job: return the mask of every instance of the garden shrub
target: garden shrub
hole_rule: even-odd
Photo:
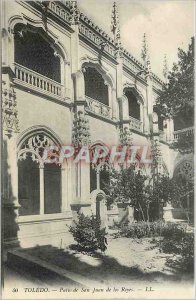
[[[193,271],[194,267],[194,233],[189,233],[182,239],[181,248],[181,258],[179,262],[183,265],[184,269],[188,271]]]
[[[89,216],[85,216],[84,214],[79,214],[78,221],[73,223],[75,223],[75,224],[69,228],[69,232],[71,232],[73,236],[75,241],[77,242],[78,250],[82,251],[93,252],[94,252],[99,249],[104,252],[107,248],[106,232],[105,228],[101,228],[101,224],[100,219],[93,215]]]
[[[181,224],[169,223],[165,223],[165,227],[164,225],[162,232],[162,236],[166,238],[171,238],[176,240],[180,240],[185,236],[186,232],[186,226]]]
[[[126,237],[134,238],[155,237],[170,237],[178,239],[181,239],[185,234],[185,227],[172,223],[166,223],[162,221],[158,221],[150,222],[141,221],[139,222],[126,225],[123,224],[120,228],[119,236],[120,235]]]
[[[186,271],[192,272],[194,268],[194,233],[185,233],[184,231],[184,235],[165,237],[164,238],[162,242],[160,244],[160,249],[165,253],[175,254],[178,255],[176,259],[174,261],[172,260],[169,261],[169,264],[176,267],[180,268]]]
[[[126,237],[135,238],[153,237],[156,237],[161,236],[162,231],[164,226],[166,224],[160,221],[150,222],[141,221],[139,222],[130,224],[126,226],[121,226],[119,234]]]

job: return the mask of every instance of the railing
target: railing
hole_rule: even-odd
[[[108,106],[102,103],[97,100],[91,98],[87,96],[86,95],[87,106],[88,104],[88,109],[92,112],[104,117],[108,118],[112,118],[112,112],[111,107]]]
[[[61,84],[42,75],[38,73],[16,63],[15,64],[15,73],[16,79],[23,83],[24,83],[24,85],[29,87],[37,91],[40,91],[45,93],[56,97],[60,98],[64,97],[62,92],[63,88]]]
[[[175,131],[174,131],[173,135],[174,141],[176,141],[181,138],[193,136],[191,135],[194,135],[194,127],[189,127],[181,130]]]
[[[130,122],[130,126],[132,130],[133,129],[139,132],[142,132],[142,122],[141,121],[130,116],[129,118]]]

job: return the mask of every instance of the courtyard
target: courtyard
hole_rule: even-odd
[[[139,291],[159,291],[166,287],[171,290],[175,288],[179,290],[186,288],[187,294],[191,293],[193,284],[193,276],[192,272],[185,272],[168,263],[169,260],[175,260],[175,255],[161,252],[158,246],[159,238],[154,239],[150,238],[135,239],[124,237],[117,237],[116,234],[111,232],[107,237],[108,246],[106,252],[97,251],[94,253],[81,252],[77,251],[74,244],[62,248],[58,248],[51,245],[39,246],[23,249],[18,249],[16,252],[27,258],[27,261],[32,259],[37,264],[45,268],[45,271],[39,272],[39,268],[34,265],[28,266],[26,270],[21,266],[17,271],[20,277],[24,276],[26,283],[28,279],[25,274],[31,274],[31,285],[26,286],[36,286],[55,287],[59,288],[63,286],[68,288],[76,286],[97,293],[106,290],[107,288],[116,289],[122,292],[130,294]],[[61,274],[66,274],[71,275],[76,284],[70,283],[70,281],[62,278]],[[51,267],[54,267],[57,275],[51,273]],[[37,269],[37,273],[30,271]]]

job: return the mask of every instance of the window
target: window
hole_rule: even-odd
[[[54,145],[54,142],[46,136],[42,134],[40,134],[31,137],[23,143],[21,148],[19,152],[18,171],[18,193],[19,203],[21,206],[19,209],[19,215],[22,216],[32,215],[60,213],[62,200],[61,199],[61,167],[56,164],[45,164],[42,160],[42,154],[44,148],[50,145]]]
[[[60,57],[55,56],[55,52],[50,43],[46,41],[40,33],[31,31],[25,25],[21,24],[17,24],[14,29],[15,62],[29,69],[37,72],[43,75],[60,83],[61,82],[60,73]]]
[[[45,164],[44,167],[44,213],[46,214],[57,213],[61,212],[61,167],[55,164]]]
[[[97,174],[96,169],[92,167],[92,163],[90,166],[90,192],[92,192],[92,191],[97,189]]]
[[[128,99],[128,106],[129,112],[129,116],[134,118],[138,120],[140,120],[140,105],[137,100],[137,98],[131,90],[127,90],[126,92],[125,90],[125,94]]]
[[[88,66],[85,70],[84,74],[85,88],[85,95],[98,101],[108,106],[109,106],[108,90],[108,86],[104,83],[104,80],[102,76],[96,69],[89,67]]]
[[[19,188],[18,193],[19,203],[21,206],[19,209],[19,215],[36,215],[40,213],[40,184],[39,165],[34,161],[32,159],[29,154],[28,154],[26,159],[18,162],[18,176]]]

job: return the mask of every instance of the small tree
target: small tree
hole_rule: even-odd
[[[173,118],[175,124],[179,123],[177,130],[193,126],[194,124],[194,39],[192,36],[191,42],[188,48],[187,52],[179,48],[178,51],[178,62],[173,64],[173,67],[168,77],[168,84],[165,84],[160,92],[160,96],[157,98],[156,105],[156,109],[166,118]],[[181,152],[193,152],[194,144],[194,140],[193,136],[187,136],[186,133],[181,137],[183,138],[172,144],[174,148]]]
[[[75,221],[73,226],[70,226],[69,230],[72,234],[74,238],[78,245],[78,250],[82,251],[93,252],[94,252],[99,249],[104,252],[107,248],[106,232],[106,228],[101,228],[101,223],[100,219],[93,215],[89,216],[85,216],[82,212],[82,214],[79,214],[77,222]]]
[[[195,200],[191,199],[191,194],[193,198],[193,196],[194,187],[192,182],[188,182],[185,177],[181,176],[179,176],[175,178],[169,178],[169,176],[167,176],[159,174],[155,181],[154,182],[154,187],[153,192],[151,197],[152,197],[155,202],[160,202],[164,203],[164,205],[169,202],[175,207],[179,207],[185,209],[188,222],[190,221],[189,218],[190,207],[188,207],[190,201],[195,202],[193,201]]]
[[[182,113],[184,114],[184,127],[192,126],[194,122],[194,39],[192,36],[191,42],[188,48],[187,52],[179,48],[178,51],[178,62],[173,64],[172,70],[169,74],[168,78],[169,80],[168,84],[165,84],[163,88],[160,92],[160,95],[157,100],[156,106],[159,111],[166,117],[175,117]],[[187,126],[186,121],[190,124]]]
[[[145,176],[141,175],[140,171],[137,172],[134,167],[135,166],[131,166],[128,168],[123,168],[123,166],[120,166],[120,170],[111,169],[110,174],[110,184],[106,186],[109,193],[108,200],[108,201],[112,202],[121,203],[127,203],[131,206],[136,210],[140,211],[143,220],[145,220],[145,210],[144,212],[145,203],[144,199],[146,199],[145,196],[145,182],[147,178],[147,176]]]

